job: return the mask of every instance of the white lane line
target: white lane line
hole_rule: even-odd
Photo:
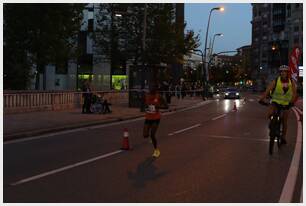
[[[67,170],[83,165],[99,160],[116,154],[123,152],[123,150],[119,150],[109,153],[93,158],[80,162],[70,165],[47,172],[37,175],[27,178],[20,180],[16,182],[9,184],[13,186],[14,186],[18,185],[35,180],[51,175]]]
[[[200,126],[202,124],[198,124],[194,125],[190,127],[180,130],[176,131],[172,133],[169,133],[168,136],[170,136],[181,133],[188,130],[195,128]]]
[[[223,115],[220,115],[211,119],[214,121],[227,115],[225,114],[221,114]]]
[[[205,135],[207,134],[203,135],[203,137],[217,138],[224,139],[234,139],[245,140],[256,141],[265,142],[269,142],[269,138],[257,138],[241,137],[228,136],[218,135]]]
[[[279,203],[290,203],[292,200],[293,195],[296,182],[298,174],[300,158],[301,154],[302,146],[302,125],[300,121],[297,121],[298,126],[297,129],[297,136],[295,148],[293,156],[289,170],[286,180],[285,184],[284,184],[283,188],[279,201]],[[296,116],[297,120],[299,119],[299,115],[297,111],[294,108],[293,110]]]
[[[89,130],[92,129],[96,129],[118,125],[126,123],[136,122],[137,121],[144,120],[144,117],[140,117],[138,118],[129,120],[125,120],[117,122],[110,123],[99,125],[85,127],[79,128],[63,131],[55,132],[41,135],[37,136],[20,139],[13,140],[9,140],[2,143],[5,145],[10,144],[23,142],[40,139],[50,137],[59,135],[72,133],[76,132]],[[193,109],[199,107],[200,107],[213,102],[213,101],[210,100],[210,101],[201,102],[199,103],[194,106],[181,110],[169,112],[162,114],[162,116],[166,116],[181,112]]]
[[[213,100],[208,100],[208,101],[197,103],[196,105],[183,109],[179,111],[172,111],[162,115],[163,116],[167,116],[178,112],[182,112],[194,109],[205,105],[213,102]]]
[[[300,203],[303,203],[303,184],[301,187],[300,201]]]

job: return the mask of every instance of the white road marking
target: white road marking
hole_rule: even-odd
[[[300,201],[300,203],[303,203],[303,184],[301,187]]]
[[[265,142],[269,142],[269,138],[257,138],[241,137],[228,136],[218,135],[207,135],[205,134],[202,136],[207,137],[213,138],[228,139],[236,139],[245,140],[256,141]]]
[[[193,109],[200,107],[213,102],[212,100],[207,100],[209,101],[201,102],[193,106],[183,109],[179,111],[175,111],[167,112],[167,113],[162,115],[162,116],[166,116],[179,112],[187,111]]]
[[[254,102],[256,100],[253,99],[249,99],[250,102]]]
[[[123,150],[119,150],[109,153],[93,158],[80,162],[70,165],[47,172],[37,175],[27,178],[20,180],[16,182],[9,184],[13,186],[14,186],[18,185],[35,180],[51,175],[67,170],[83,165],[99,160],[116,154],[123,152]]]
[[[126,123],[136,122],[137,121],[144,120],[144,117],[140,117],[138,118],[129,120],[125,120],[117,122],[109,123],[100,125],[90,126],[79,128],[62,131],[45,134],[37,136],[19,139],[14,140],[10,140],[3,142],[4,145],[18,143],[23,142],[40,139],[50,137],[59,135],[66,134],[93,129],[103,128]],[[177,113],[193,109],[199,107],[203,106],[212,102],[213,101],[204,101],[206,102],[201,102],[199,103],[194,106],[181,110],[169,112],[162,114],[162,116],[166,116]]]
[[[170,136],[181,133],[188,130],[195,128],[200,126],[202,124],[198,124],[194,125],[190,127],[180,130],[176,131],[172,133],[169,133],[168,136]]]
[[[297,129],[297,136],[295,148],[291,163],[287,177],[279,200],[279,203],[290,203],[292,200],[293,195],[298,174],[300,158],[301,154],[302,146],[302,125],[300,121],[297,121],[298,126]],[[293,110],[296,116],[297,120],[299,119],[299,115],[295,108]]]
[[[227,115],[225,114],[221,114],[223,115],[220,115],[211,119],[214,121]]]

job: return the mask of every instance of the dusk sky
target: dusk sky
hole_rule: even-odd
[[[225,35],[222,37],[216,37],[214,45],[214,53],[231,50],[235,50],[242,46],[251,44],[251,25],[250,21],[252,20],[252,7],[250,3],[230,3],[232,4],[224,3],[185,3],[185,20],[187,24],[186,29],[190,30],[191,28],[196,33],[200,34],[201,42],[200,48],[203,49],[204,48],[207,23],[210,9],[216,7],[220,6],[224,6],[225,10],[224,12],[217,11],[213,11],[211,17],[208,40],[207,44],[209,44],[209,37],[214,35],[216,33],[222,33]]]

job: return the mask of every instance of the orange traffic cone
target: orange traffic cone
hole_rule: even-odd
[[[130,149],[129,144],[128,136],[129,136],[127,128],[125,128],[123,134],[123,139],[122,148],[120,149],[125,150],[129,150]]]
[[[233,111],[235,111],[236,113],[237,109],[236,102],[234,100],[234,104]]]

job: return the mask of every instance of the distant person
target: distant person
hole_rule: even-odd
[[[111,105],[107,100],[106,98],[103,98],[103,112],[104,114],[109,113],[113,112],[111,111],[109,106]]]
[[[89,81],[87,79],[84,83],[82,90],[83,94],[82,93],[83,97],[83,101],[84,100],[82,108],[82,113],[92,113],[90,109],[92,100],[92,93]]]

